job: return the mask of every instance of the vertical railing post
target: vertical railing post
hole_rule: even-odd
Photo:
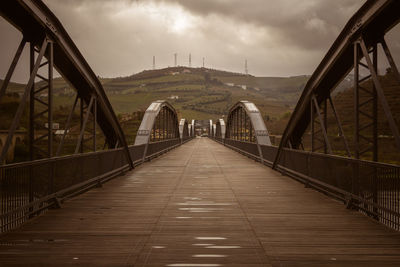
[[[93,108],[93,151],[96,152],[97,150],[97,117],[97,98],[95,95],[94,99]]]
[[[354,157],[359,160],[360,153],[359,155],[360,150],[359,143],[359,89],[359,41],[355,41],[353,47],[354,45],[354,102],[354,139],[353,144],[354,148]],[[352,194],[358,196],[359,192],[358,191],[358,184],[359,170],[358,161],[354,161],[352,165],[353,165],[352,188]],[[347,203],[349,209],[352,205],[352,200],[350,197],[348,204]]]
[[[323,102],[322,101],[323,109],[323,122],[320,123],[323,124],[325,131],[326,136],[328,137],[328,127],[327,118],[328,120],[327,113],[327,101],[325,98]],[[329,153],[332,153],[332,148],[330,146],[329,139],[328,139],[327,139],[324,144],[324,153],[327,154],[329,150]],[[328,142],[326,141],[328,140]]]
[[[353,143],[354,149],[354,157],[359,160],[359,47],[358,49],[359,44],[357,40],[354,44],[354,105],[354,145]]]
[[[310,114],[311,130],[311,151],[314,152],[315,150],[314,136],[315,132],[314,115],[314,107],[312,98],[310,98]]]
[[[374,83],[372,88],[373,100],[373,161],[377,162],[378,160],[378,104],[378,100],[377,89]],[[377,169],[378,168],[374,167],[372,175],[372,187],[373,203],[378,205],[378,191],[377,184],[378,180]],[[376,43],[373,47],[373,70],[378,74],[378,47]],[[378,209],[374,205],[372,209],[373,211],[373,215],[374,219],[378,220],[379,218],[378,213]]]
[[[53,75],[54,59],[54,55],[53,42],[49,40],[47,58],[48,62],[48,157],[52,159],[54,151],[53,148]],[[55,191],[54,186],[54,163],[50,161],[49,172],[49,177],[50,183],[49,188],[50,194]]]

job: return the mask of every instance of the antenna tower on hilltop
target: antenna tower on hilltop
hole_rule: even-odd
[[[177,67],[177,53],[175,53],[174,56],[174,66]]]

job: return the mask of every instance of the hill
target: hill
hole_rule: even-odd
[[[152,101],[164,99],[170,102],[177,110],[180,116],[190,119],[216,119],[226,114],[231,106],[239,100],[246,100],[253,101],[259,108],[266,120],[277,120],[294,107],[301,92],[309,76],[300,76],[283,78],[275,77],[258,77],[212,69],[200,68],[174,67],[164,69],[144,71],[127,77],[109,78],[100,78],[107,94],[117,114],[129,114],[138,110],[145,110]],[[56,107],[72,104],[74,97],[74,90],[61,78],[55,78],[54,83],[54,103]],[[11,83],[8,92],[22,93],[24,88],[23,84]]]

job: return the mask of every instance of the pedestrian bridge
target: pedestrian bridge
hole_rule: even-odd
[[[208,138],[199,137],[99,187],[65,202],[61,209],[53,209],[25,224],[18,230],[2,235],[0,239],[0,261],[2,265],[39,266],[49,265],[58,266],[68,265],[91,266],[334,266],[397,266],[400,261],[400,234],[353,210],[344,208],[343,204],[253,160],[242,155]]]
[[[274,146],[261,113],[254,103],[243,100],[234,104],[224,117],[201,126],[202,138],[198,133],[197,121],[180,118],[171,103],[161,100],[149,104],[133,143],[128,143],[125,136],[134,134],[123,130],[100,82],[60,22],[41,0],[19,0],[0,3],[0,14],[21,32],[23,37],[0,89],[0,104],[25,46],[30,45],[30,76],[9,128],[0,144],[0,266],[7,266],[176,266],[198,267],[236,266],[400,266],[400,165],[379,162],[378,109],[387,124],[393,146],[400,156],[400,134],[395,115],[385,95],[378,72],[377,63],[378,55],[387,59],[394,78],[400,83],[400,75],[384,36],[400,21],[400,0],[368,0],[352,17],[308,81],[278,145]],[[75,100],[65,119],[63,135],[55,136],[53,129],[53,72],[55,68],[76,90]],[[331,94],[350,71],[354,74],[354,121],[352,138],[344,131]],[[9,162],[24,112],[27,105],[29,161],[17,163]],[[343,144],[341,154],[337,153],[335,138]],[[311,144],[308,148],[304,141],[309,138]],[[37,98],[45,92],[48,98]],[[40,126],[44,120],[48,127]],[[364,86],[367,80],[372,86]]]

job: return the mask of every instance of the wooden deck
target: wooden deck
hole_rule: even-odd
[[[106,184],[101,188],[92,190],[65,203],[62,209],[52,210],[26,224],[19,230],[0,236],[0,266],[18,265],[23,266],[149,266],[192,267],[237,266],[259,267],[264,266],[400,266],[400,238],[399,234],[354,211],[346,210],[344,205],[308,188],[299,183],[206,138],[198,138]]]

